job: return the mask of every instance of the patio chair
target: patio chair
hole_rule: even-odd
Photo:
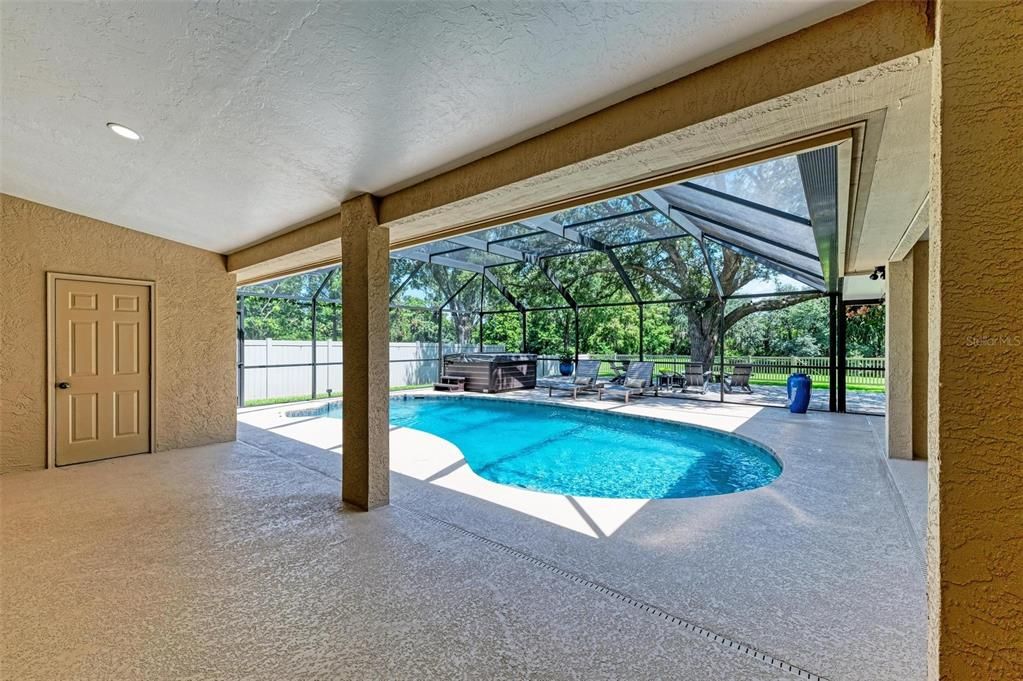
[[[685,377],[685,391],[692,389],[698,390],[702,394],[707,392],[713,371],[704,371],[702,362],[693,362],[686,365]]]
[[[553,390],[570,391],[573,399],[576,399],[579,392],[597,390],[597,379],[601,362],[597,360],[578,360],[575,376],[559,381],[552,381],[545,384],[551,397]]]
[[[734,389],[742,389],[751,394],[753,392],[750,384],[750,380],[752,372],[752,364],[735,364],[731,374],[726,374],[723,378],[724,386],[726,391],[730,392]]]
[[[617,394],[623,396],[627,405],[630,396],[641,396],[645,390],[654,387],[656,396],[656,388],[653,384],[653,378],[654,362],[630,362],[622,384],[598,385],[598,401],[606,394]]]

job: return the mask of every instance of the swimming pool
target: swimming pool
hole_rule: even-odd
[[[685,425],[576,408],[466,397],[414,398],[407,396],[390,400],[390,420],[393,425],[426,431],[456,444],[474,473],[493,482],[543,492],[577,496],[642,499],[695,497],[724,494],[762,487],[781,475],[781,464],[769,450],[748,440],[717,431]],[[331,404],[327,415],[341,418],[340,404]]]

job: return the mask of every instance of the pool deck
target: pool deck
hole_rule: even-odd
[[[475,476],[452,444],[406,427],[392,429],[392,505],[367,514],[339,510],[337,500],[342,429],[336,419],[288,413],[316,408],[324,402],[240,410],[238,442],[2,477],[3,651],[6,672],[14,678],[471,678],[790,679],[803,670],[827,679],[925,679],[926,616],[920,515],[926,491],[923,462],[892,466],[880,454],[883,418],[819,413],[797,416],[778,409],[690,400],[644,398],[631,403],[547,396],[544,390],[482,398],[546,401],[707,426],[753,438],[772,448],[784,462],[783,475],[765,488],[724,496],[644,501],[573,498],[501,486]]]
[[[785,408],[789,405],[786,387],[767,385],[753,385],[750,392],[739,389],[724,392],[723,401],[727,403]],[[846,410],[851,413],[856,413],[883,416],[886,410],[886,394],[882,392],[872,392],[861,390],[848,390],[846,397]],[[662,391],[661,395],[678,400],[695,400],[715,402],[722,402],[721,384],[717,383],[709,383],[705,392],[691,389],[686,391],[679,389]],[[826,387],[815,386],[811,394],[809,409],[816,411],[829,411],[829,392]],[[563,381],[561,376],[544,376],[537,383],[548,381]]]

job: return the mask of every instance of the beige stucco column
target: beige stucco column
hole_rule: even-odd
[[[1023,664],[1023,389],[1023,194],[1020,190],[1023,146],[1023,2],[1008,0],[1000,2],[939,2],[935,8],[936,38],[933,98],[930,239],[930,354],[928,560],[929,678],[942,680],[1019,679]]]
[[[886,394],[887,406],[885,423],[887,455],[892,458],[912,459],[913,453],[912,441],[913,435],[913,310],[914,276],[913,258],[909,256],[901,261],[889,262],[886,267],[886,286],[885,309],[886,320],[885,339]]]
[[[389,229],[378,225],[375,199],[369,194],[344,202],[341,207],[343,360],[343,398],[342,499],[350,507],[367,510],[389,503],[389,426],[388,422],[389,388],[389,311]]]

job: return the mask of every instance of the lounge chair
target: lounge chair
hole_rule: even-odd
[[[605,394],[616,394],[624,396],[625,402],[628,403],[630,396],[642,395],[644,391],[652,387],[654,362],[639,362],[635,361],[630,363],[621,385],[615,384],[598,386],[598,399],[602,399]]]
[[[574,400],[580,391],[591,391],[597,388],[597,378],[601,362],[597,360],[578,360],[575,375],[559,381],[550,381],[545,384],[548,388],[550,397],[554,389],[571,392]]]
[[[709,386],[712,371],[704,371],[702,362],[693,362],[686,365],[685,377],[685,391],[692,389],[697,390],[702,393],[706,393]]]
[[[731,374],[726,374],[723,379],[725,390],[731,393],[733,389],[742,389],[749,393],[753,392],[750,384],[750,380],[752,372],[752,364],[735,364]]]

